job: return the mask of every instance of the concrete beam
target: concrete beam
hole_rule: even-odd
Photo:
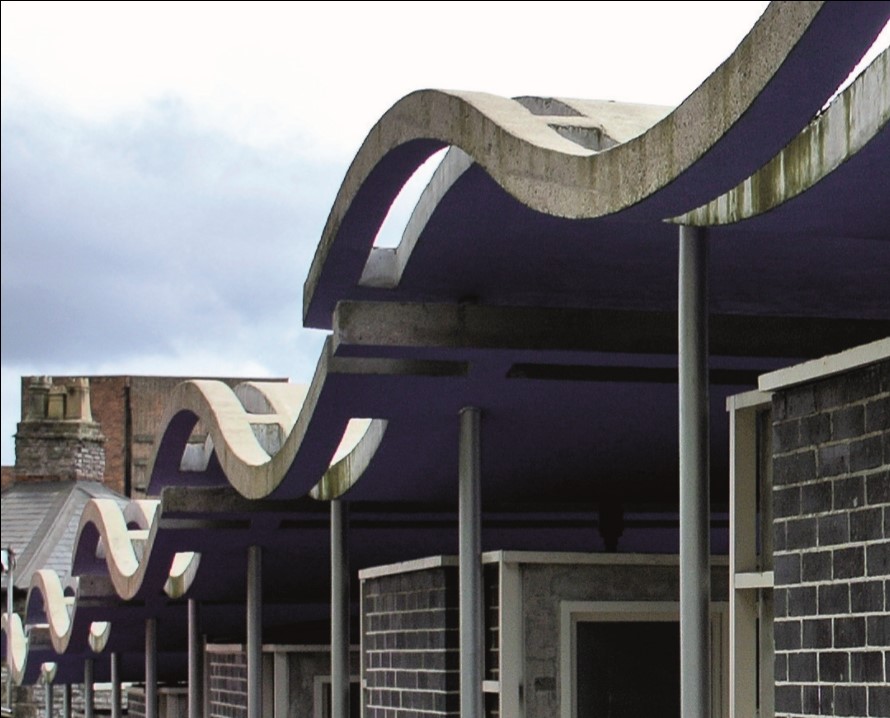
[[[597,352],[673,354],[676,350],[678,318],[676,312],[653,312],[620,310],[485,306],[464,304],[342,301],[338,303],[333,318],[333,350],[337,357],[362,356],[419,356],[422,349],[426,358],[446,355],[452,359],[470,350],[557,352]],[[717,314],[710,319],[709,353],[716,355],[763,357],[797,357],[818,356],[885,337],[890,331],[890,321],[793,317],[763,317]]]

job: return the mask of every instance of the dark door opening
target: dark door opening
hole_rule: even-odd
[[[577,623],[576,646],[577,718],[640,718],[647,716],[680,717],[680,673],[679,624],[675,621],[586,621]]]

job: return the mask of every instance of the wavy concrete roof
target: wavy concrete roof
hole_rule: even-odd
[[[239,635],[245,546],[262,545],[270,574],[268,624],[277,631],[322,624],[327,610],[326,505],[311,499],[344,496],[352,506],[351,531],[359,567],[455,550],[457,415],[462,406],[482,406],[485,528],[489,548],[603,547],[594,527],[601,511],[616,508],[629,518],[623,549],[644,551],[676,502],[676,230],[670,218],[707,225],[712,239],[712,495],[724,501],[728,451],[724,398],[755,385],[758,373],[890,334],[890,301],[884,268],[890,265],[890,222],[886,197],[886,55],[822,114],[820,110],[890,16],[890,3],[774,3],[732,56],[676,110],[565,99],[505,99],[471,93],[424,91],[401,100],[377,124],[358,153],[337,196],[306,285],[306,324],[333,329],[309,388],[251,383],[233,390],[210,382],[188,382],[177,390],[153,464],[150,489],[164,492],[160,503],[119,510],[94,502],[83,516],[75,554],[75,574],[104,586],[105,603],[93,614],[80,604],[67,615],[75,622],[110,620],[109,645],[144,617],[166,611],[172,626],[183,626],[181,595],[220,601],[204,617],[216,637]],[[374,249],[373,239],[401,185],[430,153],[443,146],[453,147],[417,207],[398,250]],[[753,188],[796,167],[804,147],[831,150],[794,180],[799,192],[771,192],[766,203],[747,202]],[[48,580],[34,594],[36,603],[64,603]],[[200,419],[211,435],[205,446],[190,445],[191,430]],[[654,540],[670,551],[677,538],[669,524]],[[839,152],[833,141],[839,121],[851,142]],[[181,651],[185,633],[173,629],[167,649]],[[66,637],[62,613],[54,632]]]
[[[464,224],[485,224],[477,238],[471,229],[447,233],[447,252],[467,264],[474,255],[464,250],[471,244],[491,243],[491,232],[499,230],[504,238],[494,244],[514,255],[524,236],[520,224],[544,229],[548,252],[571,252],[592,267],[598,254],[596,235],[589,223],[546,221],[546,217],[593,218],[617,215],[616,220],[663,220],[710,200],[740,182],[775,155],[814,116],[853,67],[887,19],[888,11],[884,3],[773,3],[738,48],[684,103],[639,136],[597,152],[570,141],[553,128],[571,124],[577,115],[541,116],[518,101],[473,93],[422,91],[402,99],[377,123],[356,156],[336,198],[305,286],[304,314],[308,325],[329,328],[335,301],[375,296],[359,287],[375,235],[402,184],[431,153],[444,146],[458,147],[473,159],[490,188],[471,192],[487,202],[494,193],[506,210],[491,206],[487,217],[478,216],[475,203],[459,203]],[[596,109],[575,105],[574,110],[583,113],[578,124],[597,124]],[[472,288],[453,277],[450,299],[456,299]],[[426,275],[429,297],[444,271]],[[533,256],[541,257],[541,232],[535,232]],[[546,285],[553,280],[539,269],[537,278]],[[584,301],[576,292],[569,301]],[[527,273],[520,278],[523,282],[536,275]],[[607,127],[608,116],[598,122]]]
[[[347,494],[353,500],[449,501],[456,464],[456,415],[462,405],[482,405],[486,411],[486,481],[491,501],[602,500],[604,496],[641,496],[669,504],[675,488],[676,229],[665,220],[699,203],[762,180],[779,163],[791,174],[794,156],[827,157],[807,175],[796,170],[800,197],[832,209],[808,217],[768,212],[763,228],[712,228],[713,455],[716,496],[725,496],[725,396],[753,386],[756,373],[890,334],[890,295],[880,277],[889,264],[887,202],[873,197],[886,179],[886,55],[820,114],[820,109],[890,16],[888,3],[774,3],[731,56],[676,110],[567,99],[508,98],[425,90],[402,99],[378,122],[357,154],[336,199],[306,286],[306,322],[333,328],[309,390],[262,401],[253,412],[225,387],[191,382],[178,392],[155,463],[151,487],[229,483],[248,498]],[[398,250],[376,250],[370,244],[402,182],[433,150],[453,146],[420,201]],[[216,451],[201,471],[182,472],[182,455],[197,418],[209,425]],[[333,470],[330,461],[353,417],[370,417],[355,434],[363,437]],[[621,447],[647,442],[654,451],[634,456],[613,447],[616,436]],[[561,459],[542,482],[542,453]],[[645,407],[651,425],[641,422],[639,407]]]

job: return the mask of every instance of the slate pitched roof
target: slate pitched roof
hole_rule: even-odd
[[[12,548],[16,555],[15,587],[27,591],[34,571],[43,568],[54,569],[64,581],[70,576],[72,555],[82,511],[91,498],[111,498],[123,506],[127,499],[97,482],[89,481],[58,481],[36,482],[16,482],[2,493],[1,511],[0,545]],[[6,587],[8,578],[4,575],[2,585]]]

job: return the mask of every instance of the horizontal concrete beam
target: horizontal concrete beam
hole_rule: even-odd
[[[654,354],[675,354],[677,344],[677,315],[673,312],[654,312],[596,309],[580,309],[388,302],[340,302],[334,311],[333,353],[341,357],[370,355],[376,351],[410,357],[413,350],[484,350],[558,352],[604,352]],[[843,319],[717,315],[711,317],[710,350],[714,355],[749,357],[814,357],[890,335],[890,321]]]

